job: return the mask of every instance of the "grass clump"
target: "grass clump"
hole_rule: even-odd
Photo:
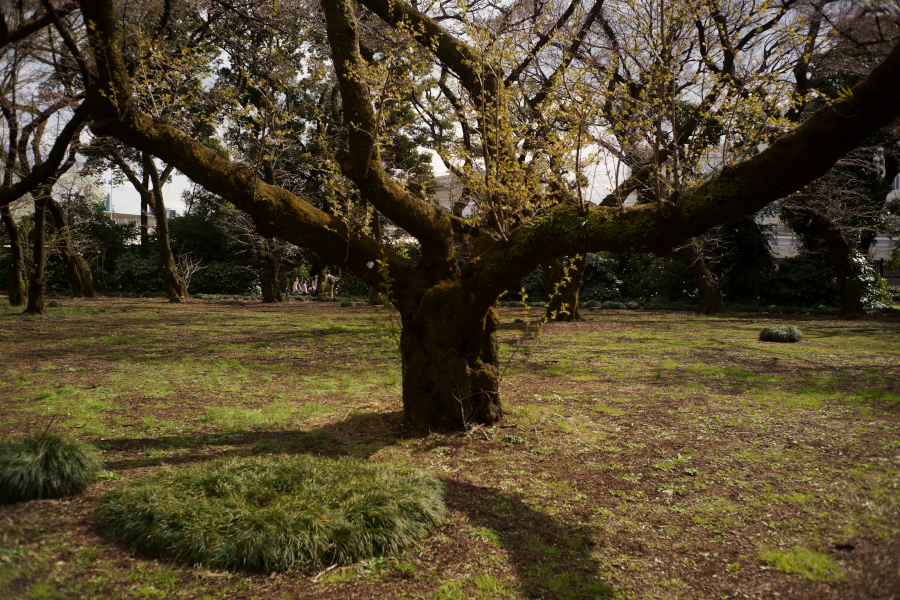
[[[340,303],[341,307],[352,307],[354,303],[348,300],[345,300]]]
[[[53,434],[33,435],[17,441],[0,443],[0,504],[18,502],[41,498],[58,498],[80,493],[93,481],[96,473],[104,468],[99,451],[89,443],[66,439]]]
[[[48,305],[50,307],[51,307],[55,308],[60,306],[59,302],[55,300],[51,300]]]
[[[182,302],[182,298],[181,297],[176,295],[177,296],[172,296],[167,299],[171,303],[178,303]]]
[[[306,455],[293,456],[226,458],[187,468],[169,469],[113,490],[102,499],[96,510],[100,523],[120,537],[166,557],[190,564],[201,563],[211,568],[259,571],[292,571],[316,565],[346,564],[365,558],[397,552],[426,535],[441,519],[445,510],[442,483],[431,475],[408,467],[371,463],[350,457],[336,460]]]
[[[795,547],[789,550],[782,550],[775,548],[766,548],[760,551],[760,559],[768,565],[785,573],[798,575],[806,579],[817,582],[835,582],[843,580],[844,576],[841,567],[828,555],[799,546]]]
[[[783,343],[794,343],[800,341],[803,337],[801,332],[795,326],[777,326],[766,328],[762,330],[759,337],[760,341]]]
[[[626,305],[624,303],[616,301],[604,301],[601,306],[604,309],[615,309],[622,310],[626,309]]]

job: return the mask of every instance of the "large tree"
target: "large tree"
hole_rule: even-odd
[[[500,294],[540,264],[554,257],[601,250],[666,254],[687,239],[718,225],[751,213],[821,177],[837,159],[900,112],[900,47],[849,93],[784,134],[757,155],[732,162],[707,179],[657,201],[624,209],[592,206],[562,182],[548,181],[554,160],[518,160],[530,131],[518,131],[501,67],[477,47],[472,37],[456,36],[412,6],[396,0],[361,0],[361,6],[390,26],[405,45],[419,43],[422,52],[454,73],[477,112],[477,156],[472,168],[481,170],[481,209],[474,218],[465,219],[449,214],[398,183],[383,164],[380,130],[384,101],[368,76],[371,64],[364,57],[360,23],[351,0],[324,0],[323,5],[328,47],[338,86],[346,142],[336,160],[336,178],[389,221],[418,240],[417,259],[386,249],[362,228],[336,214],[327,214],[287,189],[264,182],[256,168],[217,153],[170,123],[150,117],[136,101],[112,0],[84,0],[80,8],[93,29],[90,39],[98,79],[88,91],[95,133],[110,136],[166,162],[252,216],[262,234],[280,237],[317,253],[386,293],[400,312],[402,324],[403,399],[406,419],[416,426],[460,426],[470,421],[490,424],[503,417],[499,391],[498,317],[493,305]],[[470,256],[460,265],[454,237],[458,231],[475,238]]]

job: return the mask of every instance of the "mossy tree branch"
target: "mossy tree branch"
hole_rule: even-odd
[[[252,168],[223,158],[184,132],[166,123],[156,121],[138,109],[133,103],[129,78],[120,50],[120,33],[115,19],[111,0],[83,1],[81,6],[85,21],[91,24],[89,38],[98,73],[96,85],[89,91],[95,120],[91,128],[95,134],[111,136],[130,146],[148,153],[175,167],[204,188],[228,200],[252,216],[260,231],[271,237],[279,237],[299,246],[311,248],[334,264],[345,266],[369,285],[382,286],[383,280],[378,269],[369,267],[386,254],[393,269],[401,269],[407,264],[360,231],[350,230],[344,222],[319,210],[287,190],[261,181]]]

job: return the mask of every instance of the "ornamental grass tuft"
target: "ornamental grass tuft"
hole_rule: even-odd
[[[782,343],[794,343],[800,341],[803,337],[801,332],[795,326],[778,326],[766,328],[760,332],[759,340],[762,341]]]
[[[0,443],[0,504],[4,504],[42,498],[58,498],[80,493],[94,480],[96,472],[104,468],[99,451],[89,443],[66,439],[53,434],[40,435],[36,434],[17,441]]]
[[[186,468],[171,468],[110,491],[98,505],[97,514],[100,524],[118,536],[159,555],[193,565],[199,563],[215,569],[235,569],[266,572],[293,571],[320,565],[347,564],[361,559],[395,553],[427,535],[444,515],[443,486],[435,477],[410,467],[372,463],[354,458],[331,459],[306,455],[292,456],[225,458]]]

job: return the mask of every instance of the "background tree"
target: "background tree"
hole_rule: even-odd
[[[900,170],[900,122],[895,121],[870,135],[862,145],[843,156],[827,174],[780,203],[782,219],[796,231],[806,253],[821,256],[832,272],[842,314],[852,313],[865,314],[865,305],[879,302],[864,291],[863,280],[874,280],[867,256],[870,246],[879,232],[887,232],[891,227],[886,218],[886,199],[892,182]],[[827,46],[803,63],[798,94],[803,96],[805,110],[798,111],[795,118],[801,120],[826,103],[828,97],[846,93],[865,76],[871,66],[884,58],[891,49],[891,41],[900,37],[900,12],[877,4],[852,6],[835,16],[824,12],[814,13],[812,18],[832,26]]]
[[[3,5],[3,14],[0,20],[0,36],[5,36],[6,42],[0,49],[0,61],[4,66],[0,80],[0,111],[4,115],[0,127],[0,158],[4,164],[0,186],[0,216],[7,230],[11,247],[12,260],[9,267],[8,290],[10,303],[17,306],[25,303],[25,289],[22,274],[24,267],[21,235],[9,210],[9,204],[33,192],[45,200],[54,182],[75,163],[72,151],[78,144],[88,109],[78,99],[79,84],[63,40],[49,28],[44,39],[35,36],[35,32],[62,18],[59,13],[51,14],[27,3]],[[71,275],[76,278],[72,289],[92,291],[90,280],[81,280],[85,273],[73,270]],[[43,210],[36,220],[41,236],[37,241],[36,257],[43,257]],[[40,298],[34,297],[27,311],[40,313]],[[44,269],[37,264],[31,274],[37,277]],[[34,280],[37,291],[42,289],[39,278]]]

